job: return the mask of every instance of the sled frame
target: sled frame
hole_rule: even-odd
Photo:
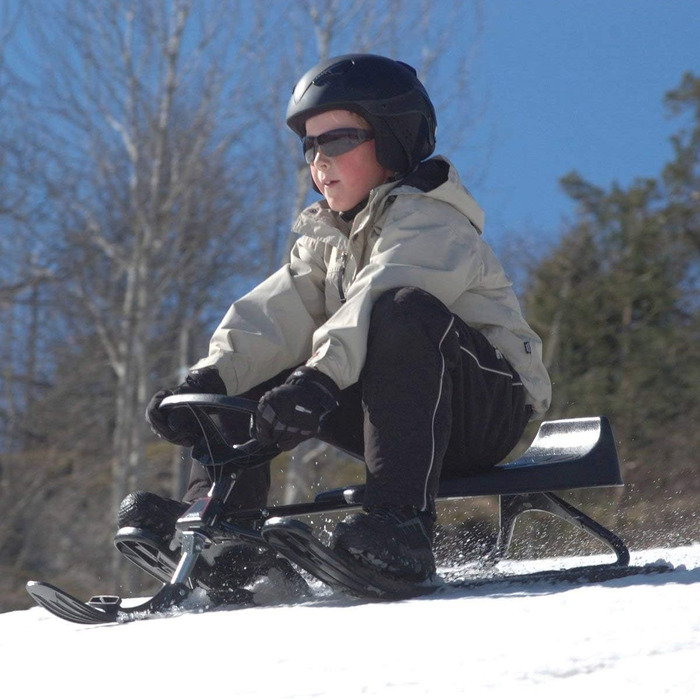
[[[179,559],[153,534],[134,528],[121,528],[115,538],[115,546],[131,561],[164,584],[152,598],[135,607],[125,607],[118,596],[94,596],[86,604],[51,584],[31,580],[26,589],[35,601],[62,619],[83,624],[98,624],[123,621],[179,609],[199,587],[209,590],[196,568],[202,555],[209,549],[244,542],[257,546],[271,548],[320,580],[363,597],[409,597],[430,592],[432,585],[406,589],[375,575],[363,575],[314,536],[311,527],[294,517],[362,507],[365,486],[354,486],[322,492],[311,502],[256,509],[227,511],[225,504],[238,475],[247,469],[260,467],[279,453],[251,440],[243,445],[227,445],[208,415],[213,410],[256,412],[256,403],[242,398],[213,395],[180,395],[168,397],[162,403],[192,410],[202,425],[205,437],[193,448],[193,456],[211,473],[213,482],[208,496],[195,501],[177,522],[180,551]],[[615,554],[615,562],[546,574],[583,577],[587,580],[605,580],[633,573],[628,550],[622,539],[559,496],[553,491],[623,485],[612,428],[605,416],[543,422],[533,442],[519,459],[475,474],[441,481],[437,501],[482,496],[499,496],[499,527],[495,545],[483,562],[489,567],[507,556],[517,519],[526,512],[541,511],[567,522],[603,543]],[[252,590],[209,591],[212,605],[248,605],[255,602]],[[298,579],[302,577],[290,565],[290,570]]]

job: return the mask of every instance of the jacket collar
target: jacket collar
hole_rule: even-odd
[[[371,191],[366,204],[355,216],[352,222],[345,221],[341,214],[332,211],[325,200],[314,203],[301,212],[293,227],[293,231],[300,235],[309,235],[324,242],[332,243],[346,250],[349,235],[363,229],[369,221],[374,219],[391,196],[391,202],[396,196],[407,195],[423,195],[448,203],[466,216],[479,233],[483,232],[484,220],[483,212],[472,196],[463,185],[456,170],[448,160],[440,155],[420,164],[417,169],[400,180],[386,183],[375,188]]]

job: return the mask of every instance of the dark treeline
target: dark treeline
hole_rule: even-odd
[[[289,247],[289,221],[310,196],[308,178],[293,138],[281,127],[285,104],[295,77],[320,57],[352,50],[374,50],[414,62],[433,93],[444,99],[440,150],[448,153],[478,111],[467,95],[470,55],[440,50],[447,44],[465,45],[462,26],[478,26],[480,6],[455,2],[453,11],[428,16],[422,2],[391,2],[405,25],[378,22],[371,2],[290,2],[284,19],[266,11],[266,3],[209,2],[204,6],[185,0],[150,3],[97,1],[2,4],[0,27],[0,339],[3,361],[0,367],[0,610],[29,605],[22,587],[28,578],[53,578],[83,594],[119,586],[128,594],[144,581],[128,578],[111,552],[117,502],[135,487],[179,495],[188,457],[150,435],[142,414],[154,390],[178,383],[185,368],[205,352],[209,334],[232,298],[277,267]],[[542,337],[555,388],[550,418],[606,414],[614,424],[627,483],[626,489],[584,498],[607,513],[601,519],[618,527],[633,546],[697,540],[698,381],[700,373],[700,78],[688,74],[665,99],[678,128],[673,159],[657,177],[606,189],[570,173],[561,183],[578,206],[578,217],[556,244],[518,273],[527,315]],[[323,470],[336,456],[315,445],[303,447],[276,475],[277,498],[306,498],[309,484],[339,485],[362,474],[356,464]]]
[[[672,139],[674,156],[656,179],[638,179],[627,188],[614,185],[607,190],[584,180],[574,172],[562,178],[562,186],[578,207],[577,219],[555,247],[531,270],[526,297],[528,315],[545,340],[546,359],[554,382],[554,398],[551,414],[557,418],[603,413],[613,421],[626,482],[617,516],[632,544],[660,544],[696,540],[700,534],[698,460],[700,444],[700,275],[700,77],[687,73],[664,100],[679,129]]]

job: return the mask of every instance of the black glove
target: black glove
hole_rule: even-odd
[[[318,370],[303,366],[293,372],[284,384],[265,393],[259,401],[256,418],[256,435],[259,442],[266,447],[275,445],[284,450],[291,450],[300,443],[317,435],[321,419],[338,405],[339,389],[333,380]]]
[[[182,384],[172,389],[166,389],[158,391],[149,402],[146,412],[146,419],[155,433],[160,437],[172,443],[191,448],[202,435],[202,430],[194,414],[189,408],[185,407],[164,411],[159,408],[163,399],[171,395],[191,393],[218,394],[226,395],[227,391],[224,383],[219,374],[217,369],[209,367],[199,370],[193,370]]]

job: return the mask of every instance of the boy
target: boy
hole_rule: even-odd
[[[300,137],[313,184],[324,199],[301,212],[294,229],[299,235],[289,263],[232,306],[211,339],[209,355],[194,365],[184,385],[155,395],[146,414],[156,433],[176,444],[192,445],[200,433],[187,412],[164,416],[158,405],[170,393],[198,391],[243,395],[259,399],[256,427],[258,441],[287,450],[314,436],[364,458],[368,470],[364,508],[337,525],[331,545],[364,566],[380,568],[385,574],[412,581],[428,579],[435,571],[432,543],[438,478],[487,469],[504,458],[517,443],[528,421],[541,418],[550,403],[551,385],[541,359],[541,341],[525,322],[510,283],[489,247],[482,241],[483,213],[446,159],[434,156],[436,121],[434,107],[412,68],[404,63],[369,54],[351,54],[327,60],[306,73],[295,87],[287,111],[287,124]],[[155,527],[167,538],[185,505],[149,494],[133,494],[125,500],[119,523]],[[254,469],[235,487],[231,507],[265,505],[270,473]],[[262,555],[248,551],[218,565],[219,573],[241,582],[241,570],[254,570]],[[195,466],[185,502],[205,494],[210,484],[201,467]],[[247,421],[233,419],[225,428],[234,443],[247,438]]]

